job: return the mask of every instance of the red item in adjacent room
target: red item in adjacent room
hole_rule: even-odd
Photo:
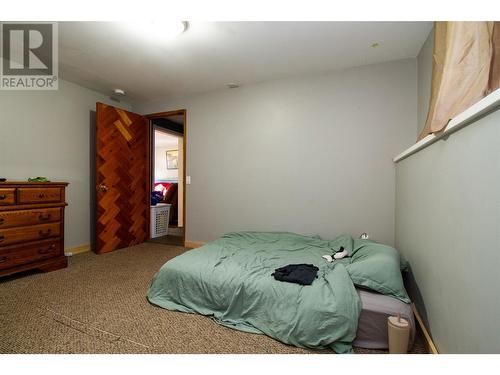
[[[158,182],[154,184],[154,191],[160,191],[162,194],[164,198],[165,196],[167,191],[172,184],[167,182]]]

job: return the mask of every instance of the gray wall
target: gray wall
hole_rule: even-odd
[[[424,319],[439,350],[445,353],[483,353],[500,352],[500,333],[497,319],[500,314],[500,301],[498,297],[500,258],[500,143],[500,110],[428,147],[396,164],[396,246],[409,259],[412,269],[409,285],[410,293]],[[418,57],[418,134],[423,129],[427,115],[431,85],[434,33],[432,30]]]
[[[432,337],[440,351],[446,353],[500,353],[500,333],[498,319],[500,315],[500,300],[498,291],[500,282],[500,110],[490,115],[409,157],[397,163],[396,198],[396,246],[408,259],[423,302],[418,308],[426,316]]]
[[[90,228],[91,197],[90,186],[90,147],[91,111],[95,111],[96,101],[106,102],[116,106],[117,102],[111,102],[106,96],[60,79],[58,91],[0,91],[0,176],[13,180],[25,180],[31,176],[46,176],[55,181],[66,181],[70,183],[67,192],[68,207],[66,213],[66,248],[91,243]]]
[[[187,174],[192,176],[192,184],[187,187],[187,239],[193,241],[210,241],[229,231],[244,230],[283,230],[304,233],[317,233],[328,239],[342,233],[357,235],[367,230],[376,240],[390,244],[394,243],[395,172],[391,157],[415,141],[416,115],[416,60],[412,59],[346,70],[327,75],[262,83],[190,97],[135,105],[134,109],[143,114],[181,108],[187,108]]]
[[[432,59],[434,44],[434,29],[432,29],[421,50],[417,58],[418,73],[417,88],[418,92],[417,125],[417,137],[424,127],[427,116],[431,90],[432,68]]]

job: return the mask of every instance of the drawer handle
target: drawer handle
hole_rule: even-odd
[[[46,248],[40,249],[39,248],[38,253],[43,255],[44,254],[48,254],[50,251],[55,249],[57,247],[53,244],[52,244]]]
[[[7,261],[9,259],[7,257],[3,256],[1,257],[0,258],[0,263],[3,263]]]
[[[44,232],[45,231],[41,230],[39,232],[39,236],[44,237],[50,236],[52,231],[53,230],[49,229],[48,230]]]
[[[52,244],[46,248],[40,249],[39,248],[38,253],[43,255],[44,254],[48,254],[50,251],[55,249],[56,247],[56,245],[54,244]]]
[[[4,224],[4,220],[5,222],[4,218],[0,218],[0,225]]]
[[[37,196],[41,199],[45,197],[45,194],[43,193],[41,193]]]
[[[8,197],[4,194],[1,194],[0,196],[0,200],[3,200],[7,198]]]
[[[4,241],[5,237],[4,235],[0,235],[0,243]]]
[[[42,214],[39,215],[39,220],[42,221],[49,221],[51,218],[51,214],[46,214],[45,216]]]

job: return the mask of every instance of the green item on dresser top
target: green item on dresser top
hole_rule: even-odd
[[[28,182],[50,182],[50,180],[46,177],[30,177],[29,179],[28,177]]]

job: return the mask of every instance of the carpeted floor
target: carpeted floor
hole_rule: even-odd
[[[34,273],[0,279],[0,353],[319,353],[286,345],[266,336],[241,332],[220,326],[208,317],[169,311],[150,305],[145,298],[150,279],[167,260],[183,252],[185,248],[152,243],[145,244],[103,255],[86,253],[70,257],[68,268],[46,274]],[[422,342],[419,338],[413,351],[424,353]],[[357,353],[382,353],[384,352],[356,349]]]

